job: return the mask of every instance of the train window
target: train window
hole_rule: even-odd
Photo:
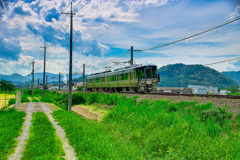
[[[110,81],[116,81],[116,75],[112,75],[114,76],[110,76]]]
[[[105,82],[105,77],[102,77],[102,82]]]
[[[145,79],[144,68],[145,67],[141,67],[136,69],[136,73],[139,79]]]
[[[96,78],[96,83],[100,82],[100,78]]]
[[[157,71],[157,67],[156,66],[152,67],[153,77],[153,78],[157,78],[157,73],[158,75]]]
[[[133,79],[133,72],[130,73],[130,78]]]

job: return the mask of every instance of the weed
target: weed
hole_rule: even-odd
[[[53,127],[46,114],[42,112],[35,112],[37,113],[33,114],[32,125],[30,129],[29,139],[27,141],[26,147],[24,152],[23,153],[23,157],[20,159],[64,159],[60,157],[65,155],[65,154],[62,147],[62,144],[59,138],[57,137],[55,128]]]

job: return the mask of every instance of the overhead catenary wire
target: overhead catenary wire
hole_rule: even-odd
[[[137,56],[140,54],[147,53],[145,52],[141,52],[137,55],[135,56],[138,58],[148,55],[154,53],[158,53],[162,51],[167,50],[171,48],[173,48],[187,43],[179,43],[181,44],[171,45],[173,46],[168,46],[168,48],[166,48],[156,51],[157,52],[151,51],[147,51],[152,53],[143,54],[145,55]],[[225,31],[236,28],[236,27],[240,27],[240,25],[235,25],[237,26],[230,27],[226,29],[222,30],[219,31],[211,34],[209,34],[205,36],[201,37],[191,40],[187,41],[189,42],[192,42],[197,40],[205,38],[213,35],[218,34]]]
[[[211,28],[204,31],[202,31],[200,32],[186,37],[172,42],[157,46],[149,48],[143,49],[141,51],[153,50],[154,49],[163,47],[177,43],[197,36],[211,31],[217,29],[226,25],[234,22],[240,19],[240,16],[239,16],[235,18],[234,19],[219,25]]]
[[[163,47],[172,45],[173,44],[186,40],[190,40],[189,39],[211,31],[217,29],[226,25],[234,22],[240,19],[240,16],[238,16],[228,21],[216,26],[206,30],[199,32],[194,34],[180,39],[166,44],[161,45],[154,47],[149,48],[140,50],[140,51],[137,52],[139,53],[145,51],[152,50],[154,49]],[[107,61],[108,63],[121,57],[128,53],[129,52],[125,53],[116,58],[113,59],[109,61]],[[218,23],[223,20],[220,20],[220,21],[213,23],[215,24],[209,25],[212,26],[217,23]],[[233,15],[227,18],[224,19],[228,19],[232,17],[233,17]],[[205,36],[206,37],[211,35],[209,35]],[[223,32],[221,31],[217,33]],[[230,29],[225,29],[228,30]],[[204,38],[204,37],[200,37],[203,38]],[[195,40],[197,40],[196,38]]]

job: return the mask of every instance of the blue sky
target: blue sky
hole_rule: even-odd
[[[74,0],[73,5],[75,14],[73,24],[73,72],[81,72],[81,66],[84,62],[88,67],[85,72],[90,73],[103,71],[105,66],[111,66],[113,69],[121,66],[113,65],[112,60],[123,62],[130,60],[130,53],[126,53],[132,45],[136,49],[144,49],[168,43],[193,34],[205,29],[209,28],[210,25],[217,25],[240,15],[240,4],[238,0],[93,0],[88,4],[89,0]],[[68,6],[70,1],[62,0],[29,0],[25,1],[15,0],[0,0],[0,74],[9,74],[18,73],[24,75],[29,74],[31,69],[29,64],[33,58],[36,62],[36,72],[43,72],[43,51],[40,47],[47,41],[47,62],[46,71],[53,73],[68,73],[69,53],[69,16],[61,14],[61,11],[68,12],[70,8]],[[239,20],[221,28],[200,36],[186,40],[178,44],[143,52],[134,53],[134,62],[144,64],[155,64],[159,67],[165,65],[177,63],[194,64],[208,64],[214,62],[226,60],[240,56],[240,28]],[[210,66],[219,71],[240,71],[240,61],[233,61]]]

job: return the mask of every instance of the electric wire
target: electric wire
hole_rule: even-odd
[[[172,42],[157,46],[149,48],[143,49],[140,51],[144,51],[151,50],[166,46],[180,42],[191,38],[197,36],[208,32],[216,29],[226,25],[234,22],[240,19],[240,16],[238,16],[238,17],[234,19],[224,23],[215,27],[213,27],[207,30],[200,32],[197,33],[186,37]]]
[[[89,0],[86,4],[78,9],[75,13],[76,13],[87,5],[93,0]]]
[[[144,56],[149,55],[153,53],[158,53],[162,51],[167,50],[171,48],[172,48],[185,44],[189,42],[191,42],[201,39],[214,35],[228,30],[233,29],[237,27],[240,27],[240,25],[235,25],[237,26],[230,27],[228,28],[214,33],[206,35],[206,36],[201,37],[191,40],[190,40],[187,42],[174,45],[170,47],[169,45],[168,48],[162,49],[155,52],[153,51],[147,51],[152,53],[150,53],[144,54],[145,53],[147,52],[141,52],[137,55],[135,57],[139,58]],[[145,55],[138,56],[139,54],[143,54]]]
[[[240,19],[240,16],[239,16],[235,17],[235,18],[217,26],[211,28],[203,31],[201,30],[199,30],[203,32],[199,32],[181,39],[165,44],[158,46],[145,49],[143,49],[137,52],[139,53],[141,52],[150,50],[162,47],[169,46],[172,44],[173,44],[186,40],[188,40],[193,37],[198,36],[200,35],[211,31],[217,29],[226,25],[234,22]],[[233,16],[232,14],[231,16],[219,21],[212,24],[209,26],[213,26],[213,25],[218,23],[226,19],[228,19],[236,15],[236,12]],[[108,63],[121,57],[128,53],[129,52],[127,52],[123,54],[118,57],[113,59],[109,61],[106,62]],[[221,31],[217,33],[223,32]],[[204,27],[206,28],[210,27],[208,26],[209,27]],[[226,30],[228,30],[227,28]],[[210,36],[209,34],[208,36]],[[206,35],[205,37],[207,37]],[[202,38],[204,38],[203,36]],[[199,37],[198,39],[200,39]],[[195,40],[197,40],[196,38]]]

